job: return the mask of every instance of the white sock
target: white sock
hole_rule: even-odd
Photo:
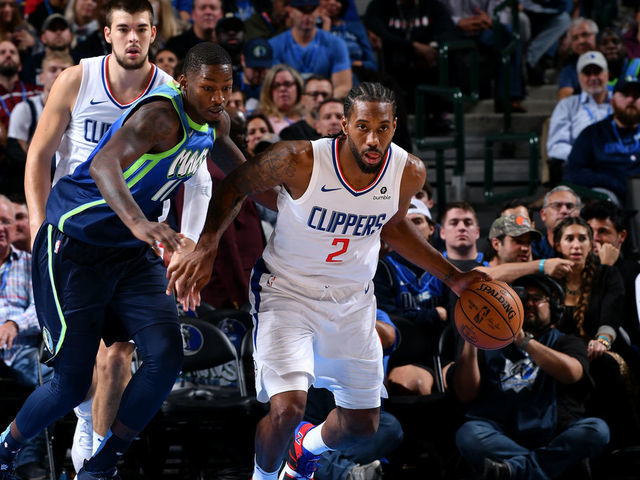
[[[303,440],[302,446],[311,453],[315,455],[319,455],[323,453],[332,449],[325,444],[322,438],[322,428],[325,423],[325,421],[314,428],[308,431]]]
[[[266,472],[259,467],[256,462],[254,457],[254,470],[252,475],[251,480],[278,480],[279,467],[275,472]]]
[[[79,418],[87,419],[91,419],[92,413],[91,414],[92,402],[92,398],[91,398],[81,403],[73,409],[75,413]]]
[[[105,437],[99,434],[94,430],[93,433],[92,453],[92,457],[94,455],[101,445],[101,444],[104,440]]]

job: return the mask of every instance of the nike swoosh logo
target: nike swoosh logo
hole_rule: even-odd
[[[327,188],[326,185],[324,185],[321,187],[321,191],[324,192],[329,192],[339,190],[341,189],[341,187],[333,188]]]
[[[365,296],[368,292],[370,288],[370,284],[369,286],[368,284],[364,292],[365,294]]]
[[[91,99],[90,102],[91,105],[97,105],[99,104],[106,103],[106,101],[96,101],[93,99]]]

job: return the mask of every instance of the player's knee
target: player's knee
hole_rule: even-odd
[[[348,415],[343,423],[347,435],[353,437],[370,437],[376,434],[379,424],[379,415],[376,413],[361,413],[354,415]]]
[[[271,404],[269,415],[272,423],[275,428],[280,431],[293,431],[297,425],[301,422],[304,414],[305,406],[295,402],[287,403],[281,402],[279,403]]]
[[[72,377],[68,376],[54,375],[49,385],[53,395],[58,398],[60,403],[65,405],[69,410],[83,402],[91,386],[92,375],[88,374],[79,374]]]
[[[161,334],[155,336],[155,339],[145,343],[144,347],[139,347],[142,353],[142,360],[149,372],[155,374],[175,378],[182,367],[183,359],[182,337],[177,326],[170,325],[160,330]]]

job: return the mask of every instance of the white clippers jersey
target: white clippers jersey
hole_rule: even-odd
[[[358,284],[366,285],[375,274],[380,246],[380,235],[382,227],[398,210],[401,180],[408,155],[405,150],[392,143],[378,177],[367,187],[361,190],[353,189],[342,174],[338,160],[338,139],[321,139],[312,142],[314,161],[312,173],[308,188],[302,196],[294,201],[284,187],[278,195],[278,217],[275,229],[262,255],[271,273],[284,276],[300,284],[321,284],[335,286],[344,286]]]
[[[138,98],[127,104],[122,104],[117,101],[111,92],[108,83],[107,76],[108,60],[110,55],[82,59],[80,63],[82,67],[82,79],[75,105],[71,114],[71,119],[56,153],[56,169],[53,182],[54,185],[61,177],[72,173],[78,165],[87,159],[109,127],[139,98],[147,94],[155,88],[172,80],[171,76],[152,64],[152,72],[149,83],[143,90]]]

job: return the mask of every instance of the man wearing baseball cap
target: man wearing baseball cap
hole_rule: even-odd
[[[532,227],[529,219],[521,215],[506,215],[496,219],[491,226],[489,236],[489,240],[496,253],[494,257],[489,263],[492,267],[503,263],[520,262],[528,262],[531,258],[531,244],[533,240],[537,240],[542,237],[541,233]]]
[[[576,68],[581,89],[581,93],[564,98],[555,107],[551,117],[547,147],[549,162],[550,181],[553,186],[559,183],[563,178],[567,160],[573,144],[582,130],[588,126],[609,116],[613,110],[610,104],[610,94],[607,89],[607,84],[609,76],[607,61],[602,53],[597,51],[588,51],[579,57]]]
[[[531,260],[531,242],[542,239],[542,234],[532,226],[530,220],[522,215],[503,215],[494,220],[489,233],[489,242],[492,250],[486,257],[491,257],[488,267],[476,267],[480,270],[487,272],[495,279],[510,282],[522,276],[539,272],[548,274],[556,278],[563,278],[571,269],[574,262],[560,258],[550,258],[538,260]]]
[[[339,98],[346,96],[352,86],[352,79],[351,62],[345,42],[340,38],[333,35],[329,32],[317,28],[317,21],[319,13],[319,0],[291,0],[287,8],[292,27],[283,33],[274,37],[269,40],[274,51],[274,63],[284,63],[294,68],[305,78],[312,75],[322,75],[330,79],[334,87],[334,97]]]
[[[268,40],[259,37],[248,41],[244,46],[241,58],[242,71],[234,82],[235,85],[239,85],[240,89],[245,95],[247,112],[250,113],[257,109],[259,101],[260,93],[266,72],[273,64],[273,50]]]
[[[637,77],[627,76],[617,81],[611,101],[613,115],[591,125],[584,129],[576,140],[569,156],[567,170],[567,180],[576,184],[601,191],[609,196],[617,205],[622,206],[626,200],[628,178],[640,175],[640,81]]]

